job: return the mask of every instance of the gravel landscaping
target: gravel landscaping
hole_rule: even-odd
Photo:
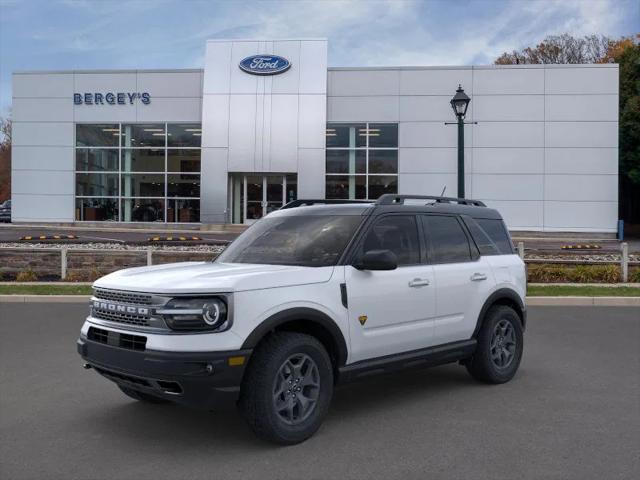
[[[167,244],[145,245],[132,245],[110,242],[112,243],[96,242],[59,244],[61,243],[36,243],[14,242],[0,243],[0,248],[23,249],[53,249],[58,250],[64,247],[70,250],[105,250],[128,251],[145,251],[149,249],[156,251],[174,251],[197,252],[208,252],[218,254],[224,250],[225,245],[197,244],[183,244],[175,245]]]

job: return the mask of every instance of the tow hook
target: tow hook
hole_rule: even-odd
[[[87,370],[92,368],[92,366],[90,364],[86,363],[84,363],[83,366],[84,369],[88,369]]]

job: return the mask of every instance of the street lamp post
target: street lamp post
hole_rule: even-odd
[[[458,198],[465,198],[465,182],[464,159],[464,120],[470,100],[460,85],[459,86],[450,102],[453,110],[457,118],[458,134]]]

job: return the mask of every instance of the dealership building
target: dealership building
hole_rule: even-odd
[[[466,195],[499,209],[512,230],[543,231],[616,232],[618,213],[618,68],[617,64],[436,67],[328,67],[327,39],[295,40],[208,40],[203,69],[59,71],[16,72],[13,76],[12,216],[13,222],[153,222],[191,224],[250,223],[295,198],[374,199],[384,193],[456,196],[457,188],[457,126],[450,102],[459,84],[472,99],[464,121]]]

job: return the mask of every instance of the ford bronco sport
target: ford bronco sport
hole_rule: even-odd
[[[86,366],[116,383],[123,393],[137,400],[152,403],[173,402],[211,410],[224,397],[236,398],[241,411],[256,435],[284,445],[304,441],[318,429],[328,410],[335,384],[373,373],[412,367],[458,362],[478,381],[497,384],[511,380],[521,361],[526,314],[524,301],[526,285],[524,262],[517,256],[500,214],[476,200],[383,194],[376,202],[297,200],[252,225],[212,262],[192,262],[125,269],[96,280],[89,313],[76,346]]]

